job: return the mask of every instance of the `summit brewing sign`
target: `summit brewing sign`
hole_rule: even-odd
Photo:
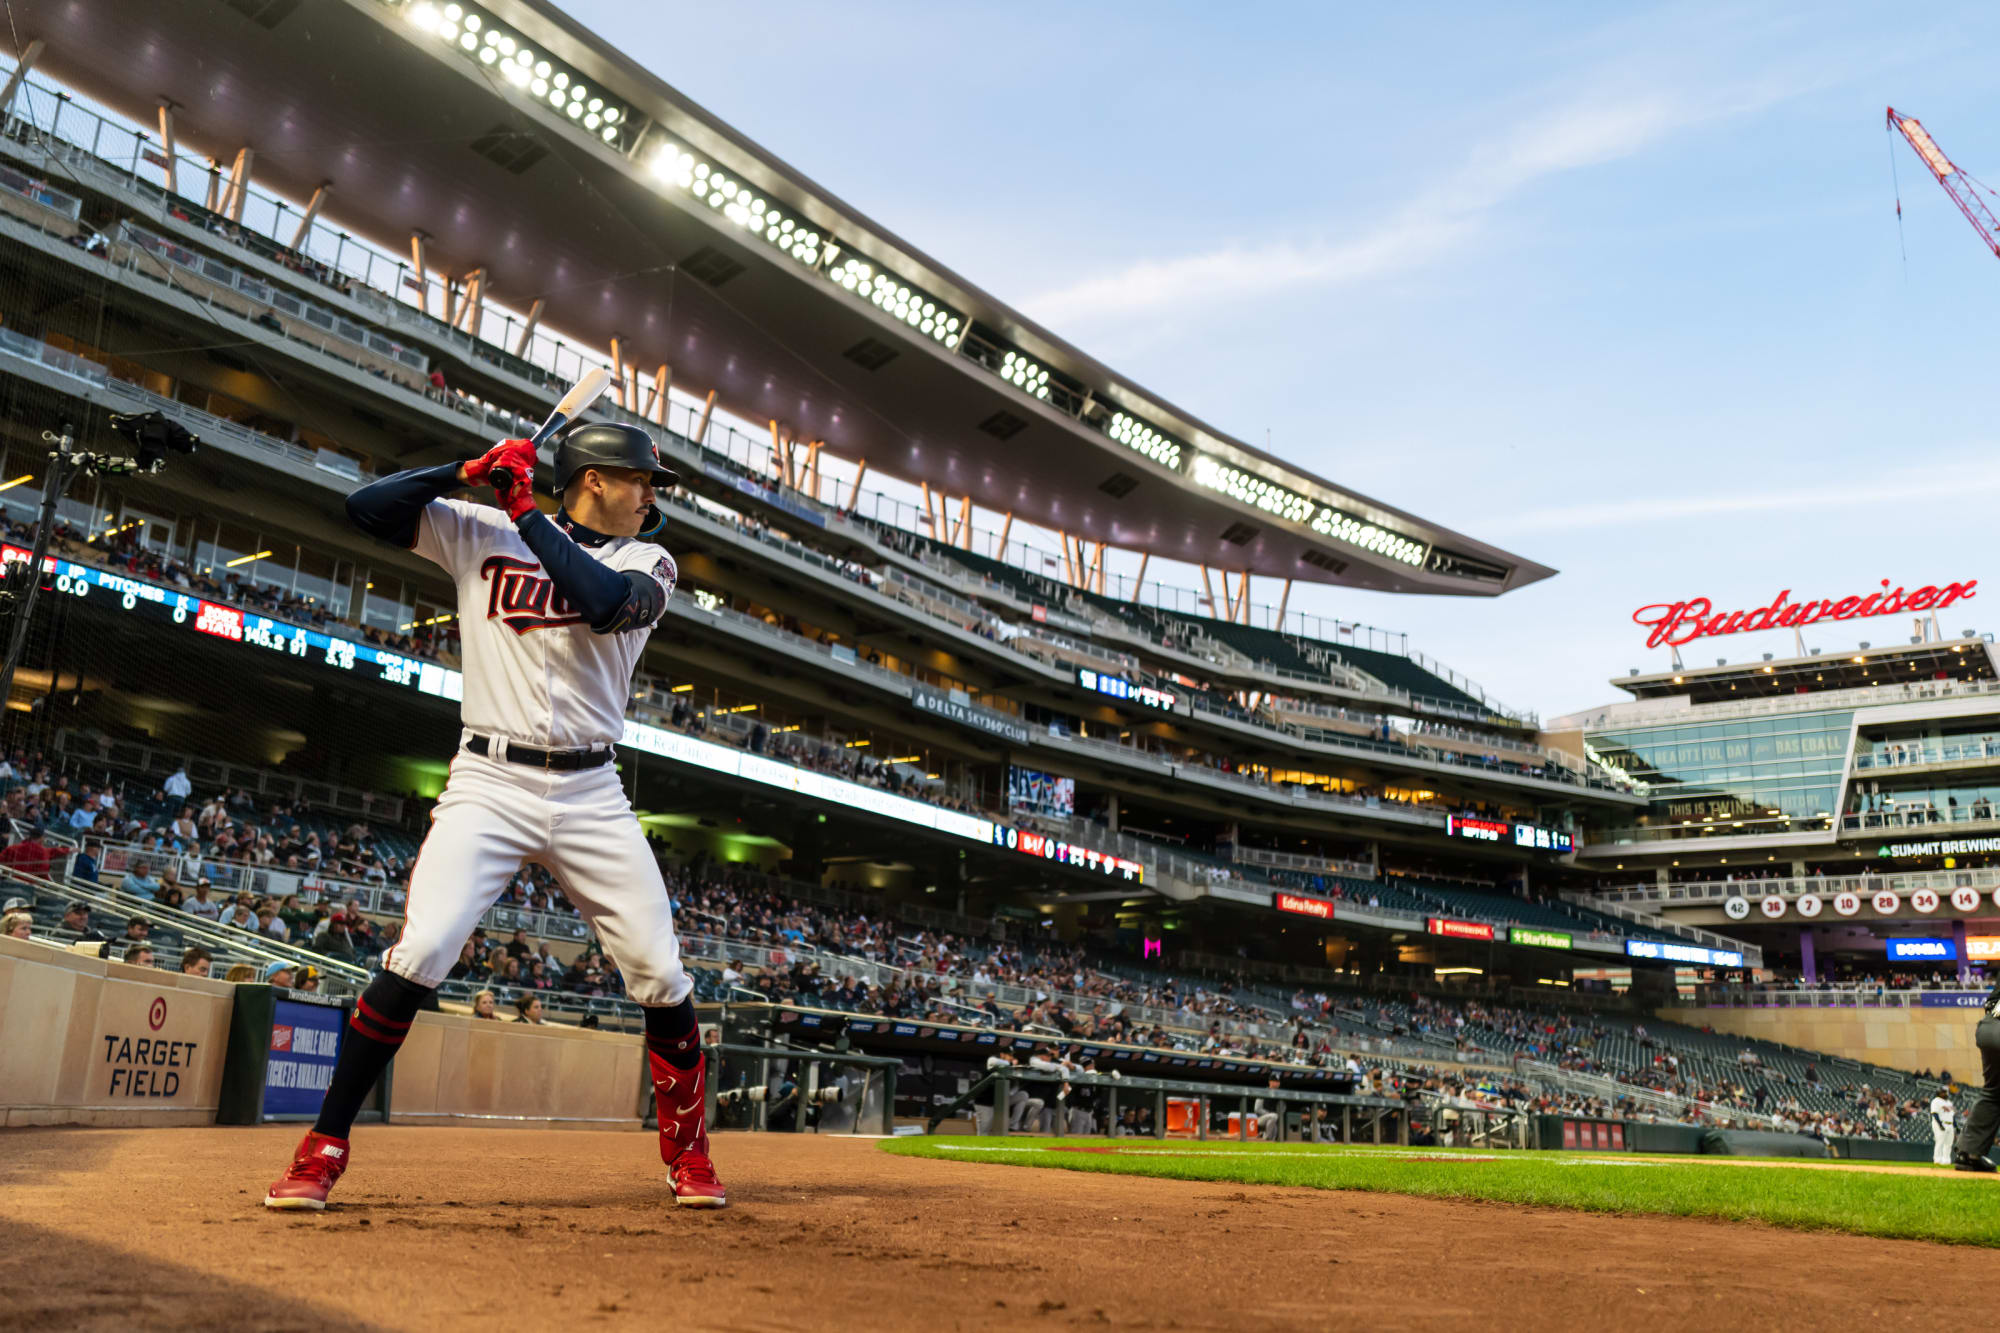
[[[1641,607],[1632,613],[1633,622],[1650,628],[1647,647],[1681,646],[1700,638],[1782,628],[1801,628],[1826,620],[1843,620],[1939,610],[1974,596],[1977,579],[1940,586],[1925,585],[1910,592],[1883,579],[1880,590],[1866,595],[1792,602],[1790,589],[1782,590],[1770,604],[1750,610],[1716,611],[1710,599],[1702,597]]]

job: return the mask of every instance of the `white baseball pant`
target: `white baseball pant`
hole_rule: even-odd
[[[657,862],[637,822],[613,764],[563,773],[477,755],[461,748],[452,761],[447,783],[411,872],[403,933],[384,958],[384,967],[422,986],[435,987],[445,979],[472,931],[525,862],[538,862],[551,871],[569,900],[579,908],[622,973],[629,998],[644,1005],[672,1006],[689,996],[693,982],[681,962],[670,902]]]
[[[1935,1165],[1944,1166],[1952,1164],[1956,1133],[1954,1124],[1939,1128],[1934,1125],[1934,1145],[1933,1160]]]

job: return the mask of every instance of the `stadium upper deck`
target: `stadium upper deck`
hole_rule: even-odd
[[[695,846],[792,862],[809,879],[887,866],[898,889],[967,888],[1021,910],[1116,900],[1122,925],[1202,923],[1321,958],[1416,952],[1446,968],[1522,932],[1541,942],[1513,954],[1537,984],[1569,947],[1615,955],[1650,924],[1547,903],[1580,808],[1643,805],[1610,769],[1536,743],[1534,723],[1376,630],[1291,633],[1295,619],[1249,616],[1246,570],[1199,603],[1130,598],[1097,556],[1037,566],[1008,545],[965,543],[966,497],[918,522],[852,471],[827,493],[815,453],[763,448],[706,399],[634,371],[637,342],[616,349],[626,393],[594,414],[647,425],[688,484],[669,504],[683,591],[641,669],[627,738],[649,828]],[[345,195],[323,195],[304,221],[251,177],[175,154],[51,79],[45,46],[0,132],[0,388],[1,508],[25,518],[36,505],[42,428],[64,418],[101,432],[103,409],[164,412],[204,437],[204,451],[156,477],[120,478],[65,503],[69,593],[119,592],[58,614],[71,630],[56,671],[19,678],[11,706],[73,762],[98,751],[59,740],[99,732],[128,747],[172,746],[321,779],[422,791],[422,757],[449,747],[451,598],[425,561],[363,541],[341,517],[341,498],[374,474],[467,454],[536,420],[589,354],[549,337],[549,309],[508,314],[478,273],[448,279],[392,260],[343,231]],[[350,692],[408,752],[354,744],[319,712]]]
[[[512,0],[472,6],[396,0],[312,4],[167,0],[141,7],[80,0],[34,16],[32,67],[227,163],[222,208],[239,218],[248,186],[265,183],[334,214],[351,233],[410,254],[419,288],[444,274],[446,317],[474,329],[506,303],[527,314],[523,344],[537,327],[554,328],[613,359],[636,408],[643,377],[714,390],[722,407],[773,426],[819,485],[821,451],[957,499],[1085,541],[1244,574],[1409,592],[1496,595],[1554,571],[1334,485],[1225,435],[1132,384],[909,246],[701,110],[551,5]]]

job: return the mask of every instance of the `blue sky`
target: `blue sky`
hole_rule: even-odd
[[[1885,103],[1920,117],[1964,169],[2000,181],[2000,12],[1988,6],[1649,7],[1575,7],[1085,4],[1058,7],[874,3],[642,7],[615,0],[563,0],[571,11],[693,99],[890,229],[1150,389],[1322,476],[1560,569],[1557,578],[1491,602],[1302,589],[1292,605],[1408,631],[1414,645],[1544,717],[1614,698],[1609,677],[1668,664],[1628,616],[1640,604],[1701,594],[1728,608],[1870,591],[1884,576],[1905,584],[1994,579],[1943,628],[2000,629],[2000,571],[1991,558],[2000,476],[1992,414],[2000,265],[1898,139],[1906,261],[1899,250]],[[1908,636],[1908,619],[1830,626],[1808,642],[1829,650]],[[1782,632],[1714,641],[1697,660],[1790,649]]]

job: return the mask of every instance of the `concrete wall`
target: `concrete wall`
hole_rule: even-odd
[[[236,986],[93,958],[41,944],[0,938],[0,1125],[72,1124],[106,1126],[213,1124],[217,1113]],[[636,1128],[649,1079],[642,1040],[636,1035],[421,1013],[393,1067],[392,1120],[407,1123],[465,1123],[497,1126]]]
[[[419,1014],[393,1067],[391,1121],[398,1123],[479,1123],[528,1127],[632,1128],[640,1124],[643,1093],[649,1082],[643,1043],[636,1035],[585,1030],[559,1025],[535,1026],[442,1013]]]
[[[0,938],[0,1122],[6,1125],[71,1124],[107,1126],[212,1124],[217,1110],[234,992],[230,984],[82,956],[39,943]]]
[[[1758,1038],[1910,1071],[1948,1069],[1958,1081],[1978,1083],[1982,1063],[1973,1039],[1978,1009],[1864,1007],[1858,1008],[1789,1009],[1667,1008],[1658,1011],[1663,1019],[1716,1031]]]

